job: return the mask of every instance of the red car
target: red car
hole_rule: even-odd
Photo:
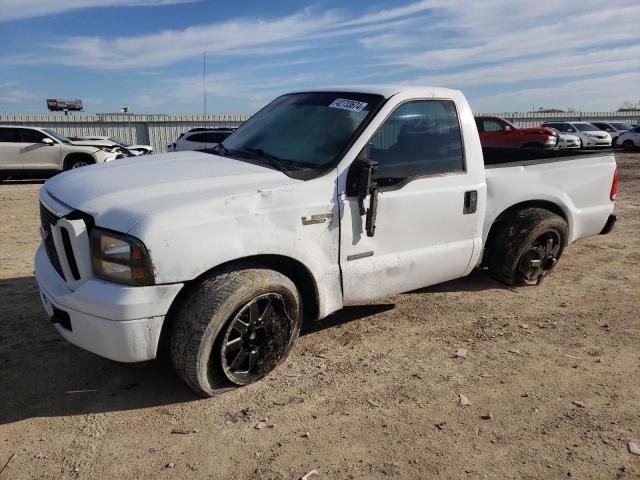
[[[485,116],[477,116],[475,119],[479,134],[482,147],[495,148],[518,148],[553,149],[557,148],[558,141],[557,134],[551,129],[542,127],[526,128],[520,129],[508,121],[499,117]]]

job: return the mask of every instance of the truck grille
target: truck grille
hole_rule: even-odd
[[[43,241],[49,260],[56,271],[62,278],[66,280],[59,259],[55,246],[52,231],[52,226],[58,222],[59,218],[50,211],[41,203],[40,204],[41,225]]]

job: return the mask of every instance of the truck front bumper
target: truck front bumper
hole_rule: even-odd
[[[91,278],[72,291],[54,269],[49,260],[42,244],[36,253],[35,262],[35,271],[43,306],[56,329],[67,341],[96,354],[119,362],[136,362],[149,360],[155,358],[162,325],[166,314],[183,284],[158,285],[145,287],[132,287]]]

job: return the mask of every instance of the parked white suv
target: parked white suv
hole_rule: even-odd
[[[620,134],[617,138],[616,145],[622,147],[626,150],[630,150],[640,147],[640,125],[630,130],[626,131]]]
[[[208,149],[213,148],[219,143],[225,140],[236,129],[230,128],[214,128],[210,129],[198,128],[194,128],[185,133],[181,134],[178,139],[167,147],[170,152]]]
[[[119,154],[95,147],[75,145],[65,137],[48,129],[32,127],[12,126],[0,126],[0,178],[4,177],[39,174],[48,174],[112,160],[118,158]]]
[[[74,136],[69,138],[75,145],[82,145],[111,148],[112,150],[124,152],[128,156],[136,156],[150,154],[154,151],[152,145],[136,144],[128,144],[125,142],[116,138],[107,136]]]
[[[563,133],[570,133],[579,137],[581,141],[581,147],[610,147],[612,144],[612,139],[610,134],[603,131],[594,125],[588,122],[572,121],[550,121],[542,123],[542,126],[553,128]]]

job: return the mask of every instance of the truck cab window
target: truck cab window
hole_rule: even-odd
[[[499,122],[498,122],[494,120],[483,120],[483,131],[486,132],[500,132],[505,131],[505,126]]]
[[[400,105],[383,124],[372,138],[369,145],[369,158],[378,162],[378,170],[374,177],[382,187],[397,184],[408,178],[430,175],[464,171],[464,163],[461,133],[456,109],[453,101],[439,100],[430,100],[426,101],[412,101]]]

